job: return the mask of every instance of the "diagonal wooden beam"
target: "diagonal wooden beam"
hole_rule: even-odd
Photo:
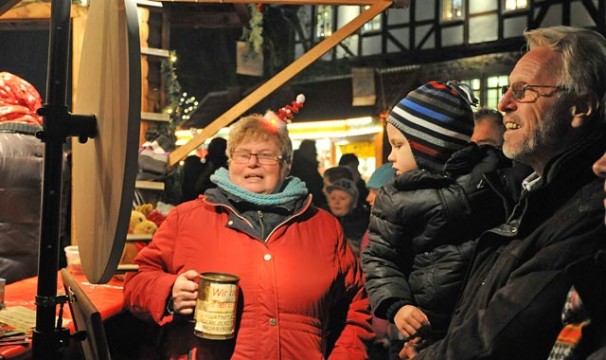
[[[16,4],[20,2],[22,0],[0,0],[0,15],[4,14],[6,12],[16,5]]]
[[[266,82],[208,125],[198,134],[187,143],[176,149],[170,154],[168,165],[172,166],[185,157],[203,143],[208,138],[230,123],[296,75],[342,41],[358,29],[390,6],[392,1],[380,1],[374,0],[374,4],[336,31],[329,37],[318,44]]]

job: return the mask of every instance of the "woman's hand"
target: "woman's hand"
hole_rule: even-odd
[[[172,289],[172,299],[174,312],[183,315],[191,315],[194,311],[198,294],[198,285],[199,273],[194,270],[188,270],[177,277]]]
[[[410,305],[405,305],[399,309],[394,318],[394,323],[399,332],[400,332],[406,341],[417,337],[420,330],[425,327],[431,327],[427,315],[417,307]]]

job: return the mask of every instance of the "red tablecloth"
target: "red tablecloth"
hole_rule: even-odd
[[[72,274],[73,278],[77,281],[101,314],[102,319],[106,319],[112,316],[119,314],[123,309],[123,293],[122,288],[123,282],[113,277],[107,284],[90,284],[84,274]],[[37,290],[38,277],[32,277],[7,285],[5,289],[5,304],[7,308],[14,306],[20,306],[36,310],[35,301]],[[30,346],[17,345],[9,346],[0,346],[0,359],[7,358],[20,357],[26,353],[31,351],[31,343]],[[58,278],[57,294],[65,294],[60,272]],[[64,309],[63,318],[71,319],[71,314],[69,310],[69,306],[65,304]],[[73,332],[73,325],[71,322],[67,327]]]

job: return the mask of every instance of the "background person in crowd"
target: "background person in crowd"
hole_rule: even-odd
[[[37,275],[41,218],[41,209],[43,178],[44,144],[35,136],[36,132],[42,131],[43,118],[35,112],[42,106],[42,100],[37,90],[25,80],[9,72],[0,72],[0,175],[0,238],[0,277],[6,279],[7,284],[29,277]],[[65,222],[61,226],[61,242],[69,241],[64,232],[69,223],[65,223],[67,216],[69,171],[64,164],[64,171],[62,196],[61,219]],[[65,256],[62,250],[59,264],[65,266]],[[62,242],[61,249],[68,244]]]
[[[602,188],[605,184],[590,171],[593,161],[604,153],[606,146],[606,132],[604,118],[606,91],[606,41],[601,34],[587,29],[559,26],[532,30],[524,33],[529,49],[518,61],[509,77],[510,82],[499,104],[507,130],[504,135],[503,152],[511,159],[531,166],[534,172],[523,181],[521,197],[512,214],[504,224],[483,233],[479,239],[464,289],[445,337],[417,354],[423,345],[414,340],[407,343],[401,354],[402,358],[431,359],[547,359],[561,326],[562,305],[572,284],[565,271],[566,267],[580,259],[593,255],[606,246]]]
[[[334,216],[338,218],[348,243],[357,258],[359,257],[361,240],[367,228],[369,220],[369,213],[363,209],[358,208],[358,192],[355,183],[351,180],[345,178],[336,180],[327,186],[328,209]]]
[[[347,245],[337,219],[327,212],[313,206],[305,184],[296,177],[287,177],[291,164],[292,144],[285,125],[277,126],[260,115],[251,115],[236,122],[232,127],[227,145],[229,169],[219,168],[210,179],[218,186],[194,201],[183,203],[171,211],[154,236],[150,245],[142,250],[134,261],[140,267],[136,273],[128,274],[124,284],[125,305],[135,314],[166,327],[168,354],[174,357],[188,353],[189,348],[194,348],[188,356],[202,359],[366,359],[366,345],[373,339],[367,300],[363,289],[363,276],[353,252]],[[230,273],[239,277],[240,291],[235,340],[218,342],[194,337],[191,319],[197,299],[199,274],[204,272]]]
[[[344,166],[350,169],[353,176],[353,180],[357,187],[359,195],[358,203],[358,207],[368,209],[369,207],[368,203],[366,202],[366,198],[368,194],[368,190],[366,186],[365,182],[361,175],[359,171],[359,159],[355,154],[351,153],[346,153],[341,156],[339,160],[338,166]]]
[[[196,199],[199,195],[204,193],[207,189],[216,187],[216,185],[210,181],[210,177],[218,168],[222,167],[227,168],[227,162],[226,147],[227,141],[219,136],[211,140],[208,146],[207,153],[203,161],[196,155],[189,156],[185,159],[183,167],[182,190],[182,202]]]
[[[319,165],[317,158],[317,152],[315,140],[304,139],[301,143],[299,149],[294,152],[290,174],[292,176],[297,177],[304,182],[309,192],[313,196],[312,201],[315,206],[321,206],[326,204],[326,199],[322,190],[323,188],[323,181],[318,169]]]
[[[389,360],[390,337],[398,338],[397,331],[392,326],[390,322],[373,315],[371,320],[372,328],[376,335],[375,340],[369,350],[369,360]],[[380,187],[392,181],[395,177],[395,173],[391,163],[388,162],[378,167],[371,175],[366,185],[369,191],[366,201],[372,209],[376,195]],[[366,231],[360,243],[360,251],[363,252],[369,242],[368,231]]]
[[[505,131],[505,127],[502,114],[496,110],[485,108],[481,108],[474,113],[474,131],[471,137],[471,141],[479,145],[489,145],[500,148],[503,143],[503,135]]]
[[[471,105],[475,103],[471,90],[463,84],[432,81],[412,91],[394,107],[387,120],[387,134],[392,148],[388,158],[397,174],[395,181],[381,187],[375,199],[369,226],[370,243],[364,250],[362,257],[368,295],[375,315],[393,322],[401,335],[402,342],[392,338],[392,358],[397,358],[405,340],[413,338],[435,341],[443,336],[447,328],[474,245],[473,239],[482,231],[505,220],[505,214],[500,195],[487,184],[483,175],[500,167],[498,150],[487,146],[479,157],[467,150],[474,126]],[[450,163],[451,156],[457,159],[454,165]],[[478,150],[478,146],[472,143],[471,148]],[[466,151],[461,155],[455,150]],[[494,188],[500,188],[500,184],[494,184]]]
[[[567,360],[582,359],[595,360],[606,359],[606,250],[599,251],[566,267],[566,271],[572,282],[573,286],[568,293],[562,313],[562,321],[564,325],[558,336],[549,356],[548,360]],[[606,153],[594,163],[593,170],[596,175],[606,179]],[[606,193],[606,181],[602,190]]]
[[[373,205],[377,194],[380,187],[394,180],[395,176],[395,171],[392,166],[391,162],[387,162],[376,169],[371,175],[366,185],[368,190],[368,194],[366,200],[372,209]]]
[[[327,189],[328,185],[332,184],[335,180],[344,179],[353,180],[353,175],[351,171],[348,167],[342,166],[335,166],[325,170],[322,176],[323,180],[323,192],[326,197],[328,197]],[[326,203],[323,207],[323,208],[327,209]]]

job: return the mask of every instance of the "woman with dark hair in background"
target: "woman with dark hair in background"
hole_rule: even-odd
[[[315,140],[306,139],[301,142],[299,149],[294,151],[290,175],[297,177],[303,181],[309,192],[313,196],[312,201],[314,205],[319,207],[326,204],[326,198],[323,192],[323,179],[318,170],[319,162],[317,159],[317,152]]]
[[[188,156],[185,160],[183,167],[182,192],[182,202],[195,199],[200,195],[204,193],[207,189],[216,187],[216,185],[210,181],[210,176],[220,167],[227,168],[227,162],[226,147],[227,141],[222,138],[218,137],[212,139],[208,145],[207,154],[203,162],[197,155]]]

